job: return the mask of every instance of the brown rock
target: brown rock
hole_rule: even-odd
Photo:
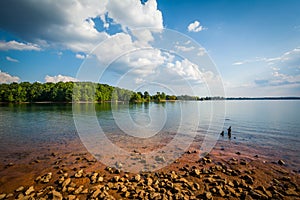
[[[4,199],[6,196],[6,194],[0,194],[0,200]]]
[[[63,198],[62,194],[59,192],[55,190],[54,190],[50,193],[52,193],[53,200],[62,200]]]
[[[34,192],[35,191],[33,186],[29,187],[25,192],[26,197],[27,196]]]

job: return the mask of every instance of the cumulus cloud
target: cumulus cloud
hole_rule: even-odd
[[[8,1],[0,1],[0,27],[5,30],[13,33],[26,41],[37,44],[44,47],[57,47],[69,49],[79,52],[89,52],[98,44],[111,36],[104,30],[97,30],[93,19],[100,18],[103,22],[104,29],[109,29],[111,22],[106,21],[106,17],[110,18],[114,24],[120,24],[125,33],[128,29],[146,27],[163,28],[162,14],[157,8],[156,0],[150,0],[143,4],[139,1],[135,0],[126,0],[122,1],[112,0],[89,0],[85,1],[75,0],[62,0],[58,2],[50,0],[39,1],[33,0],[26,0],[22,1],[14,0]]]
[[[199,32],[203,30],[204,30],[206,29],[202,26],[201,26],[199,21],[196,20],[188,25],[188,31],[191,32]]]
[[[81,59],[85,59],[86,56],[82,54],[77,53],[75,56],[76,58]]]
[[[6,60],[12,62],[19,62],[19,60],[12,58],[8,56],[6,56]]]
[[[144,4],[137,0],[121,0],[123,1],[115,0],[109,0],[107,6],[108,16],[112,18],[117,23],[121,25],[125,31],[127,26],[129,29],[136,28],[149,28],[147,27],[155,28],[159,28],[159,29],[163,28],[163,24],[162,13],[157,8],[157,4],[156,0],[149,0]]]
[[[6,83],[19,82],[20,80],[20,78],[16,76],[13,76],[7,73],[3,72],[0,70],[0,83]]]
[[[16,50],[20,51],[29,50],[40,51],[41,49],[38,45],[30,43],[26,43],[18,42],[14,40],[10,41],[7,42],[5,41],[0,41],[0,50],[5,50],[3,51],[12,50]]]
[[[77,82],[78,80],[76,78],[68,76],[60,75],[60,74],[56,76],[52,76],[46,75],[45,80],[45,82],[51,82],[55,83],[60,82],[68,82],[72,81],[73,82]]]

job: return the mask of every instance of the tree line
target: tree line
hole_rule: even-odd
[[[90,102],[119,101],[142,102],[147,102],[154,101],[159,102],[169,100],[167,101],[182,100],[199,100],[199,97],[193,97],[185,95],[179,96],[171,95],[167,95],[163,92],[158,92],[154,95],[150,95],[146,90],[144,93],[140,92],[134,92],[129,90],[111,86],[106,84],[95,83],[89,82],[69,82],[47,83],[42,83],[36,82],[32,83],[28,82],[22,82],[20,83],[0,84],[0,102],[45,102],[49,101],[54,102],[73,102],[71,101],[79,102],[81,101],[86,102]]]

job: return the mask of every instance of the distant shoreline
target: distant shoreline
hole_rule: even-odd
[[[0,102],[0,104],[69,104],[74,103],[78,104],[85,103],[129,103],[133,104],[142,103],[148,103],[152,102],[159,103],[171,102],[186,101],[231,101],[236,100],[240,101],[249,100],[253,101],[260,100],[300,100],[300,97],[229,97],[225,98],[219,97],[208,97],[207,99],[191,100],[162,100],[158,102],[159,101],[142,101],[138,102],[120,101],[87,101],[67,102],[63,102],[49,101],[29,102]]]

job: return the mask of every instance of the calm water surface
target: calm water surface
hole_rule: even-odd
[[[188,135],[192,137],[196,134],[204,136],[209,127],[219,135],[219,130],[226,130],[228,126],[232,126],[232,138],[231,142],[244,145],[254,149],[261,148],[264,150],[263,154],[267,156],[278,156],[284,159],[289,160],[299,167],[300,163],[300,138],[300,101],[226,101],[226,114],[222,110],[222,104],[225,102],[172,102],[157,104],[153,103],[132,105],[103,103],[105,104],[77,104],[75,107],[80,115],[87,121],[87,127],[91,117],[95,117],[104,132],[108,134],[122,134],[130,132],[131,136],[145,138],[153,136],[156,134],[167,135],[170,133],[178,132]],[[37,150],[47,142],[66,141],[78,137],[77,132],[74,122],[72,108],[72,104],[0,104],[0,149],[2,153],[13,151],[24,151],[28,148],[36,147]],[[133,122],[137,131],[129,131],[133,129],[129,122]],[[219,140],[224,141],[228,140],[226,133],[224,138],[220,137]],[[212,122],[211,119],[217,119]]]

